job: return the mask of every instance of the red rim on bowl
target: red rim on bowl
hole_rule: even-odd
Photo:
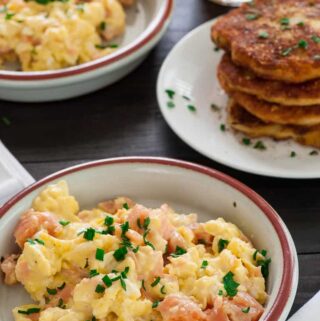
[[[272,207],[260,196],[250,188],[233,178],[221,172],[196,164],[178,160],[154,157],[124,157],[120,158],[113,158],[91,162],[79,165],[60,171],[45,178],[31,185],[23,190],[11,199],[0,208],[0,218],[20,200],[36,189],[50,182],[68,174],[95,167],[107,165],[126,163],[143,163],[177,167],[189,170],[206,175],[223,182],[237,190],[243,194],[259,207],[273,226],[277,233],[281,244],[283,256],[283,274],[278,294],[274,303],[263,320],[264,321],[278,321],[285,308],[289,300],[292,288],[295,264],[294,259],[286,233],[283,227],[282,220]]]
[[[78,75],[87,72],[92,71],[101,67],[104,67],[116,62],[134,53],[143,47],[149,42],[160,32],[172,13],[174,0],[165,0],[165,7],[162,9],[160,17],[157,17],[158,21],[148,32],[145,36],[131,46],[130,45],[126,48],[117,54],[110,56],[106,56],[98,60],[89,62],[78,66],[64,69],[51,71],[31,72],[18,72],[0,71],[0,79],[7,80],[31,80],[29,81],[55,79],[65,77]]]

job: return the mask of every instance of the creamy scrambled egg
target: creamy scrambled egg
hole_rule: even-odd
[[[213,321],[254,321],[260,319],[267,296],[265,289],[265,278],[268,274],[268,266],[271,260],[266,258],[266,251],[257,251],[248,239],[235,225],[220,218],[203,223],[198,223],[196,214],[177,214],[166,204],[157,209],[150,209],[138,204],[128,198],[122,197],[100,203],[95,209],[79,211],[79,206],[75,198],[69,194],[67,183],[62,181],[44,189],[33,201],[32,208],[23,214],[15,230],[15,238],[22,251],[20,255],[11,255],[3,258],[1,266],[7,284],[21,283],[36,303],[15,308],[13,314],[16,321],[72,321],[103,320],[176,321],[190,320]]]
[[[125,13],[122,4],[132,4],[130,0],[32,0],[7,0],[0,3],[0,68],[4,69],[6,63],[15,62],[20,65],[22,71],[36,71],[51,70],[69,67],[90,61],[111,53],[117,48],[116,44],[105,43],[123,34],[125,29]]]

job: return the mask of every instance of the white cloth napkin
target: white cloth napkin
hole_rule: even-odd
[[[309,301],[299,310],[287,321],[319,321],[320,317],[320,292],[319,292]]]
[[[1,206],[14,195],[24,188],[33,183],[34,181],[33,177],[30,175],[0,141],[0,206]]]

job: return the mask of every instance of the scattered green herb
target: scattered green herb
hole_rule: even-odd
[[[41,245],[45,245],[44,241],[37,238],[34,240],[34,241]]]
[[[223,296],[223,291],[220,289],[218,292],[219,297],[220,296]]]
[[[288,48],[283,50],[281,53],[282,56],[288,56],[293,50],[294,49],[290,47]]]
[[[311,38],[314,42],[319,44],[320,42],[320,37],[315,35],[314,34]]]
[[[120,278],[120,283],[122,288],[126,291],[126,284],[124,280],[122,279],[124,278]]]
[[[129,210],[129,206],[128,203],[124,203],[123,206],[124,209]]]
[[[302,21],[301,21],[296,24],[300,27],[302,27],[306,24]]]
[[[4,125],[9,126],[11,125],[11,121],[8,117],[4,116],[2,116],[1,119]]]
[[[99,29],[103,31],[105,30],[106,26],[106,22],[104,21],[102,21],[99,26]]]
[[[247,146],[251,145],[251,139],[246,137],[245,136],[242,140],[242,143]]]
[[[167,95],[168,95],[169,99],[173,99],[175,95],[175,91],[171,90],[172,89],[169,89],[165,90],[165,91]]]
[[[57,290],[55,289],[53,289],[47,288],[47,292],[49,295],[53,295],[57,294]]]
[[[296,152],[295,151],[291,151],[290,156],[292,158],[296,157]]]
[[[234,274],[230,271],[223,277],[224,289],[225,289],[228,296],[230,297],[234,297],[237,293],[238,292],[237,289],[239,287],[239,283],[235,282],[233,278],[234,276]]]
[[[288,18],[284,18],[280,19],[280,24],[283,25],[289,25],[290,23],[290,19]]]
[[[158,307],[158,306],[160,302],[161,301],[155,301],[154,303],[153,301],[152,308],[154,308]]]
[[[309,155],[314,156],[319,155],[319,152],[316,150],[314,150],[310,152]]]
[[[188,105],[187,108],[192,112],[196,112],[196,107],[193,105]]]
[[[57,289],[62,290],[65,288],[66,284],[64,281],[61,286],[57,287]]]
[[[114,218],[110,216],[106,216],[104,222],[105,225],[108,226],[112,225],[114,222]]]
[[[268,32],[264,31],[263,31],[259,32],[259,33],[258,37],[262,39],[266,39],[270,37],[269,36]]]
[[[70,224],[70,221],[66,221],[63,220],[59,221],[60,222],[58,223],[64,227]]]
[[[105,291],[105,287],[103,285],[99,284],[96,286],[95,292],[98,293],[104,293]]]
[[[142,289],[146,291],[145,285],[145,281],[143,279],[141,283]]]
[[[208,265],[208,261],[207,260],[203,260],[202,262],[201,269],[206,269],[206,268]]]
[[[223,239],[219,239],[218,244],[218,249],[219,253],[221,252],[228,246],[229,242],[228,240]]]
[[[243,308],[242,311],[243,313],[248,314],[250,310],[250,307],[246,307],[248,308]]]
[[[259,14],[255,13],[248,13],[245,15],[246,19],[246,20],[251,21],[258,19],[260,16]]]
[[[109,276],[107,275],[105,275],[102,279],[103,283],[108,287],[111,287],[112,286],[112,282]]]
[[[188,97],[184,95],[183,94],[182,98],[188,101],[192,100]]]
[[[7,12],[5,16],[5,20],[11,20],[12,18],[12,17],[16,14]]]
[[[160,277],[156,277],[156,279],[151,283],[151,287],[155,287],[158,283],[159,285],[159,283],[161,279]]]
[[[223,132],[227,131],[226,130],[226,128],[225,124],[221,124],[220,126],[220,130]]]
[[[168,101],[170,102],[167,102],[167,107],[170,108],[174,108],[175,106],[175,105],[172,101]]]
[[[26,310],[18,310],[18,313],[28,315],[36,313],[39,313],[40,312],[40,308],[30,308]]]
[[[261,266],[261,270],[262,274],[263,275],[265,279],[267,279],[269,275],[269,266],[271,262],[271,261],[270,257],[269,259],[262,260],[258,260],[257,263],[258,266]]]
[[[92,269],[94,270],[90,270],[89,274],[89,278],[95,277],[95,276],[99,275],[99,274],[96,269]]]
[[[187,253],[188,252],[184,249],[178,246],[176,247],[176,251],[170,255],[175,258],[176,258],[182,255]]]
[[[61,309],[65,309],[66,308],[66,304],[65,306],[63,299],[61,297],[58,302],[58,307],[63,308]]]
[[[84,236],[85,239],[90,241],[94,239],[95,235],[95,229],[91,228],[88,228],[86,231],[85,229]]]
[[[262,150],[266,150],[266,147],[262,141],[257,141],[255,145],[254,144],[254,149]]]
[[[307,49],[309,45],[307,41],[303,39],[301,39],[298,43],[298,47],[300,48]]]
[[[166,293],[165,289],[165,285],[163,285],[160,290],[160,293],[165,295]]]
[[[126,247],[124,246],[122,247],[121,247],[115,251],[113,255],[116,260],[118,261],[122,261],[124,260],[126,255],[128,252]]]
[[[212,103],[210,106],[213,111],[216,112],[217,112],[221,110],[221,108],[216,105]]]
[[[96,254],[95,258],[100,261],[103,261],[104,259],[104,254],[105,254],[103,249],[99,248],[96,249]]]

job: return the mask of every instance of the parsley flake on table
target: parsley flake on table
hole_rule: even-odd
[[[175,106],[175,105],[172,101],[168,101],[170,102],[167,102],[167,107],[170,108],[174,108]]]
[[[237,288],[238,288],[240,284],[234,281],[233,276],[234,278],[234,274],[230,271],[223,277],[223,281],[224,287],[228,296],[231,297],[232,297],[236,296],[238,291]]]
[[[266,150],[267,149],[263,142],[261,141],[257,141],[255,145],[254,144],[254,149],[262,150]]]
[[[220,124],[220,129],[223,133],[224,132],[226,131],[226,127],[225,124]]]
[[[295,151],[291,151],[290,156],[292,158],[296,157],[296,152]]]
[[[242,143],[247,146],[251,145],[251,139],[246,137],[245,136],[242,140]]]
[[[309,153],[310,156],[314,156],[319,155],[319,152],[316,150],[314,150]]]
[[[192,112],[196,112],[196,107],[193,105],[188,105],[187,108]]]

